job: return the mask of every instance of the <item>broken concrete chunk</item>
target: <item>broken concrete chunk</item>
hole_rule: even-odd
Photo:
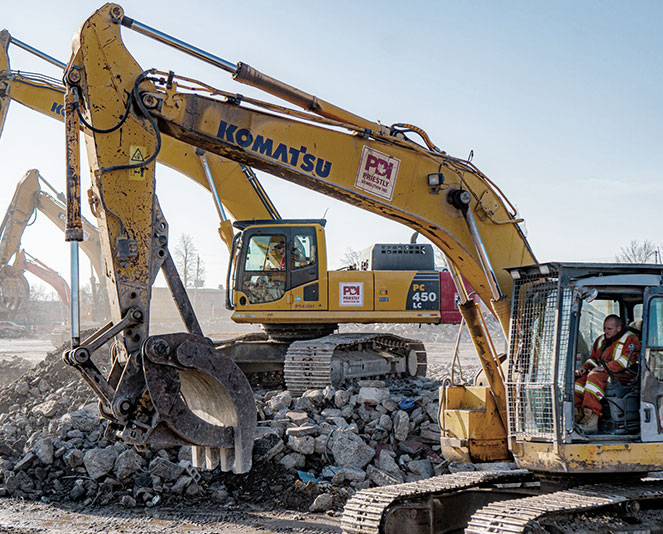
[[[45,465],[51,465],[54,460],[54,446],[53,439],[49,437],[43,438],[37,441],[33,450],[40,462]]]
[[[329,494],[322,494],[315,498],[315,499],[309,508],[309,511],[314,513],[325,512],[333,508],[333,496]]]
[[[337,390],[334,396],[334,403],[337,408],[342,408],[348,403],[351,396],[350,392],[346,390]]]
[[[361,437],[349,430],[343,429],[335,431],[332,438],[331,451],[335,459],[335,463],[345,468],[362,469],[371,461],[375,453],[375,451],[363,441]]]
[[[406,440],[409,433],[409,418],[408,413],[402,410],[398,410],[394,415],[392,420],[393,422],[393,431],[395,439],[402,441]]]
[[[314,453],[315,447],[315,440],[312,436],[306,435],[301,437],[297,436],[290,436],[288,442],[288,447],[295,452],[305,455],[310,455]]]
[[[433,476],[433,468],[430,460],[426,459],[420,460],[414,460],[408,463],[407,467],[413,474],[421,476],[425,478],[429,478]]]
[[[292,402],[292,396],[290,392],[286,390],[273,396],[266,404],[273,410],[278,411],[285,408],[289,408]]]
[[[384,388],[370,387],[361,387],[359,391],[358,401],[361,403],[367,403],[373,405],[377,405],[384,401],[390,397],[390,393],[388,389]]]
[[[141,469],[144,461],[140,455],[133,449],[129,449],[119,454],[114,465],[114,470],[115,474],[120,481],[128,478]]]
[[[305,466],[305,456],[299,453],[293,452],[283,457],[279,462],[282,466],[289,470],[300,469]]]
[[[32,411],[34,414],[43,416],[49,418],[53,417],[57,413],[58,403],[54,400],[50,400],[35,406]]]
[[[157,457],[149,464],[149,470],[150,474],[160,477],[164,482],[170,482],[175,480],[183,474],[184,470],[181,466],[161,457]]]
[[[89,476],[93,479],[98,479],[112,471],[115,462],[118,456],[116,449],[111,446],[104,448],[90,449],[84,454],[83,461],[84,466]]]

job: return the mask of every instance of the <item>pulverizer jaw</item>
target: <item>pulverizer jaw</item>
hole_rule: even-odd
[[[246,377],[235,363],[215,349],[208,340],[197,335],[181,333],[155,336],[148,338],[143,346],[142,365],[148,392],[155,412],[151,427],[145,435],[144,444],[191,445],[193,450],[192,462],[197,468],[212,469],[220,464],[222,470],[244,473],[251,469],[253,441],[256,427],[257,413],[253,392]]]

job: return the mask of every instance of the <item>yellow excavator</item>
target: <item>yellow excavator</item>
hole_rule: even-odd
[[[150,337],[139,312],[147,305],[144,294],[152,274],[166,256],[165,222],[154,197],[154,163],[165,139],[172,137],[408,225],[431,240],[448,258],[462,302],[460,306],[482,364],[485,386],[454,385],[442,390],[441,423],[447,452],[490,460],[511,456],[521,469],[513,471],[475,471],[358,492],[347,504],[341,524],[345,532],[615,532],[660,532],[663,481],[645,478],[649,471],[660,469],[663,450],[663,320],[663,266],[655,265],[556,263],[538,264],[518,225],[515,211],[496,185],[468,160],[453,157],[434,145],[422,129],[402,122],[387,126],[357,116],[240,63],[224,60],[126,16],[121,6],[107,3],[83,23],[75,37],[73,53],[65,74],[65,109],[68,152],[69,240],[80,239],[77,163],[79,112],[89,127],[88,145],[94,173],[93,196],[103,229],[104,256],[113,262],[113,281],[119,288],[112,334],[123,333],[122,377],[110,384],[90,364],[91,344],[84,343],[66,356],[96,389],[118,434],[126,440],[131,431],[156,433],[162,421],[175,434],[181,423],[171,416],[184,405],[213,424],[224,452],[252,431],[250,417],[232,395],[245,385],[207,381],[209,396],[190,394],[189,375],[216,376],[207,366],[228,364],[222,350],[212,354],[198,334]],[[623,322],[642,319],[642,348],[633,383],[606,395],[607,406],[596,434],[581,432],[574,422],[574,374],[592,337],[592,318],[605,313],[617,313]],[[237,82],[249,84],[300,108],[294,108],[241,96],[179,75],[140,67],[122,44],[121,27],[137,31],[229,72]],[[509,339],[509,357],[504,374],[475,303],[466,296],[462,275],[495,314]],[[233,300],[250,299],[250,290],[235,286]],[[501,439],[506,447],[482,447],[481,441]],[[224,396],[232,398],[215,407],[213,401]],[[243,458],[251,453],[248,437]]]
[[[21,238],[27,227],[33,223],[37,212],[42,213],[61,230],[65,230],[66,213],[65,196],[59,192],[35,169],[30,169],[19,181],[0,228],[0,294],[5,308],[16,309],[22,307],[29,297],[29,288],[22,273],[27,266],[35,274],[41,273],[46,276],[48,282],[53,281],[61,298],[69,293],[68,285],[65,291],[61,280],[53,274],[49,268],[45,271],[40,271],[20,256]],[[82,218],[84,238],[80,246],[90,261],[98,283],[93,275],[91,279],[92,298],[97,304],[95,311],[99,315],[94,319],[102,322],[107,316],[107,311],[105,279],[98,232],[95,226],[86,219]],[[69,306],[69,296],[62,300]],[[43,188],[42,184],[53,193],[51,195]]]
[[[426,369],[425,350],[420,342],[391,335],[331,335],[341,323],[407,323],[424,324],[457,323],[461,321],[452,280],[448,272],[436,272],[432,245],[414,243],[378,244],[365,251],[359,265],[337,271],[328,271],[323,221],[280,220],[280,215],[249,168],[230,162],[211,168],[212,181],[207,185],[213,193],[221,220],[221,236],[228,246],[235,246],[227,287],[243,286],[247,296],[229,299],[229,307],[234,308],[232,319],[238,323],[261,324],[268,335],[258,338],[254,335],[226,341],[227,350],[244,371],[260,375],[282,374],[288,389],[298,392],[361,377],[392,374],[424,374]],[[1,112],[6,115],[11,99],[60,121],[64,118],[64,87],[57,81],[38,74],[9,70],[8,47],[11,43],[61,68],[66,66],[45,53],[11,36],[6,29],[0,35],[0,97],[6,99]],[[182,145],[170,139],[162,148],[157,159],[186,174],[197,165],[191,161],[192,151],[180,150]],[[267,263],[271,247],[287,241],[282,265]],[[235,241],[231,244],[233,232],[222,205],[228,205],[233,217],[237,219]],[[226,171],[222,190],[214,186],[219,169]],[[250,177],[252,189],[245,187],[245,175]],[[315,284],[307,284],[305,294],[301,284],[315,280]],[[194,173],[190,177],[200,182],[201,177]],[[322,335],[324,350],[317,341]],[[312,357],[313,352],[318,354],[316,363]],[[171,154],[171,146],[180,148]]]

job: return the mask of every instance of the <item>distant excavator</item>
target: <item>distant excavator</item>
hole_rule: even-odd
[[[19,181],[11,201],[7,209],[0,227],[0,301],[6,313],[18,311],[26,305],[29,297],[29,285],[24,276],[25,271],[31,272],[53,287],[62,301],[69,307],[71,298],[69,286],[61,276],[45,264],[21,250],[21,240],[24,232],[34,221],[37,213],[42,213],[61,230],[65,230],[66,214],[65,196],[60,193],[35,169],[31,169]],[[95,226],[83,217],[84,239],[80,246],[89,259],[94,271],[90,284],[93,299],[97,304],[94,308],[96,314],[95,321],[101,322],[108,317],[108,307],[106,296],[105,279],[98,232]]]

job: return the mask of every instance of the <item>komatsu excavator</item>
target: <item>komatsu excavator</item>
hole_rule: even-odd
[[[89,342],[67,356],[95,387],[115,428],[124,436],[157,431],[161,421],[174,433],[180,424],[175,417],[191,394],[185,379],[194,374],[205,375],[210,364],[227,365],[223,352],[211,354],[199,333],[150,338],[142,316],[149,279],[166,258],[165,222],[154,197],[154,162],[166,138],[173,137],[405,224],[429,238],[447,256],[462,300],[461,307],[484,371],[485,386],[458,385],[442,390],[441,425],[448,452],[491,460],[510,454],[521,470],[457,473],[418,482],[361,491],[347,503],[341,527],[347,532],[595,532],[660,532],[663,481],[645,478],[649,471],[662,468],[663,448],[663,266],[657,265],[537,263],[506,197],[471,162],[448,155],[432,143],[421,129],[401,122],[388,126],[357,116],[240,63],[235,64],[194,47],[131,18],[117,4],[106,4],[85,21],[74,38],[73,55],[65,73],[70,215],[68,239],[79,239],[76,161],[79,111],[91,129],[87,142],[94,168],[93,190],[104,229],[105,257],[113,260],[114,279],[118,287],[114,333],[123,333],[122,376],[107,383],[91,365]],[[625,322],[642,318],[642,349],[633,384],[614,387],[597,434],[582,434],[575,425],[573,409],[574,373],[593,335],[592,318],[612,311]],[[121,27],[133,29],[232,73],[233,78],[298,106],[303,111],[235,94],[167,72],[141,68],[122,44]],[[210,393],[201,415],[215,413],[214,426],[224,447],[232,446],[232,436],[250,434],[250,418],[235,397],[213,409],[212,400],[244,388],[240,375],[232,374],[236,384],[205,382]],[[461,274],[493,311],[510,340],[507,370],[503,373],[476,305],[465,295]],[[250,289],[234,287],[234,300],[250,299]],[[485,438],[503,441],[505,447],[480,446]],[[202,405],[189,402],[188,409],[197,411]],[[410,139],[417,134],[423,145]]]
[[[278,212],[255,176],[246,166],[212,157],[207,182],[203,182],[200,173],[204,166],[197,165],[193,150],[170,138],[165,140],[157,159],[209,188],[213,194],[221,221],[220,234],[228,247],[235,246],[229,276],[241,277],[240,281],[229,278],[228,288],[243,286],[248,296],[229,299],[229,307],[235,309],[231,319],[239,323],[261,324],[269,336],[252,336],[223,341],[227,351],[245,372],[260,375],[282,375],[288,388],[298,392],[359,377],[392,374],[424,374],[426,367],[424,346],[419,342],[390,335],[347,335],[328,337],[342,323],[363,323],[390,322],[424,324],[459,323],[461,319],[450,273],[435,271],[433,248],[429,245],[413,243],[375,245],[355,268],[328,272],[323,221],[280,220]],[[65,65],[45,53],[11,36],[6,29],[0,32],[0,114],[5,117],[11,99],[58,120],[64,120],[63,86],[56,80],[37,74],[9,70],[8,47],[11,43],[64,70]],[[270,239],[272,247],[287,240],[283,265],[268,265]],[[225,214],[225,204],[237,222],[234,246],[232,228]],[[319,353],[317,364],[310,363],[314,353]],[[301,289],[302,281],[309,282],[304,295]],[[301,253],[307,254],[306,260],[297,257]],[[313,340],[324,336],[319,343]]]

